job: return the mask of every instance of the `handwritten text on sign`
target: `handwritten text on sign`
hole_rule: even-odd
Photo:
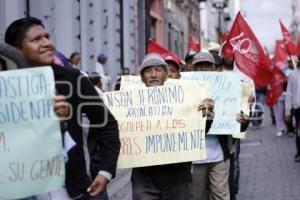
[[[117,119],[119,124],[121,147],[118,165],[119,168],[125,168],[145,166],[173,163],[204,159],[206,156],[205,149],[205,136],[204,132],[205,126],[205,120],[197,110],[198,105],[206,95],[207,89],[207,83],[203,82],[200,85],[198,80],[197,82],[185,82],[177,85],[156,87],[144,88],[104,93],[103,100]],[[198,92],[194,94],[195,88]],[[189,97],[193,94],[193,98]]]
[[[236,75],[236,74],[229,72],[182,72],[181,75],[181,79],[186,80],[195,80],[208,81],[210,89],[208,95],[209,97],[215,100],[215,105],[214,110],[215,114],[213,122],[210,130],[208,134],[216,134],[220,135],[225,134],[231,134],[236,133],[240,131],[240,124],[236,121],[236,116],[241,110],[241,90],[240,81]]]
[[[241,108],[240,109],[241,96],[240,81],[234,73],[226,72],[181,72],[181,80],[173,79],[168,79],[164,85],[173,85],[178,83],[178,81],[193,80],[208,81],[209,85],[209,89],[207,97],[211,98],[215,100],[215,106],[214,110],[215,114],[214,120],[211,128],[208,134],[216,134],[221,135],[228,134],[232,134],[236,133],[240,131],[240,124],[236,120],[236,114],[240,112]],[[122,76],[121,81],[121,89],[128,90],[128,89],[145,87],[138,76]],[[194,91],[191,96],[186,98],[193,98],[197,90]]]
[[[50,67],[25,69],[12,71],[0,72],[0,192],[0,199],[11,199],[20,198],[53,190],[61,186],[64,182],[64,160],[62,154],[62,148],[61,135],[58,120],[54,116],[52,101],[54,93],[54,81],[53,72]]]

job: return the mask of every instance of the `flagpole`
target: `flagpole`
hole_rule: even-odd
[[[218,55],[221,57],[222,57],[222,50],[225,44],[226,44],[226,40],[222,42]]]
[[[294,69],[296,69],[296,62],[293,57],[292,54],[296,54],[295,51],[296,51],[295,48],[295,44],[293,42],[292,36],[291,34],[284,25],[280,19],[279,18],[279,22],[281,30],[283,37],[284,42],[287,52],[291,59],[293,66]]]
[[[289,54],[290,58],[292,62],[293,68],[296,69],[296,62],[293,56]]]

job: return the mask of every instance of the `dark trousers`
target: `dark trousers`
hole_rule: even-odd
[[[75,199],[78,200],[107,200],[109,199],[106,189],[104,192],[99,195],[95,197],[93,197],[86,193],[83,195]]]
[[[288,122],[285,122],[287,129],[287,133],[295,133],[295,128],[293,122],[294,115],[294,111],[292,108],[291,112],[291,116]]]
[[[240,139],[236,139],[235,143],[236,145],[236,150],[234,154],[234,162],[235,160],[234,169],[234,178],[235,194],[237,194],[238,193],[239,187],[240,169],[239,157],[240,153]]]
[[[188,163],[183,163],[164,165],[146,167],[136,168],[133,169],[131,179],[132,184],[132,188],[133,200],[190,200],[190,192],[191,170],[191,162]]]
[[[296,137],[294,138],[296,138],[295,142],[296,142],[297,155],[300,155],[300,134],[299,127],[300,129],[299,125],[300,127],[300,108],[298,108],[294,110],[294,114],[296,122],[295,131]]]
[[[230,155],[230,163],[229,180],[230,198],[231,200],[235,200],[236,199],[235,195],[238,194],[239,186],[240,168],[239,162],[240,146],[240,139],[235,139],[234,141],[235,147],[234,145],[235,151],[234,153]]]
[[[235,193],[234,178],[234,154],[233,152],[230,156],[230,163],[229,178],[229,184],[230,196],[230,200],[235,200]]]

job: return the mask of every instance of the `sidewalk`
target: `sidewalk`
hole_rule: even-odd
[[[131,169],[122,169],[117,171],[117,175],[109,184],[107,190],[108,190],[109,200],[132,200],[131,184],[130,180],[131,174]]]
[[[240,167],[241,171],[240,180],[240,186],[239,193],[236,200],[300,200],[300,163],[294,163],[294,156],[296,151],[295,146],[295,137],[288,137],[286,134],[280,137],[276,137],[276,128],[271,124],[270,115],[267,107],[265,116],[264,125],[261,129],[254,130],[249,128],[246,139],[241,141]]]
[[[240,184],[239,193],[237,196],[237,200],[300,200],[300,163],[294,163],[295,145],[295,141],[294,137],[288,137],[286,134],[281,137],[275,137],[276,131],[275,126],[272,126],[268,108],[266,110],[264,125],[261,129],[256,129],[256,130],[249,128],[246,139],[241,141],[240,168]],[[131,185],[130,181],[131,169],[126,169],[124,170],[119,170],[117,177],[109,185],[108,192],[111,200],[132,200],[131,193]]]

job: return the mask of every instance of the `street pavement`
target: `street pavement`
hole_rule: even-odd
[[[263,127],[255,130],[249,128],[246,139],[241,142],[240,166],[241,170],[240,185],[240,189],[236,200],[300,200],[300,163],[294,163],[294,156],[296,152],[295,141],[295,137],[290,137],[285,134],[279,138],[275,135],[277,131],[274,125],[272,126],[270,118],[269,110],[265,109],[266,113],[264,119]]]
[[[240,184],[239,193],[237,196],[237,200],[300,200],[300,163],[294,163],[295,145],[295,141],[294,137],[288,137],[286,134],[280,137],[276,136],[276,128],[271,123],[270,117],[268,109],[265,109],[265,114],[262,128],[258,129],[249,128],[248,130],[246,139],[241,141],[240,168]],[[129,169],[118,170],[117,177],[109,184],[108,193],[111,200],[132,200],[130,178],[131,170]]]

